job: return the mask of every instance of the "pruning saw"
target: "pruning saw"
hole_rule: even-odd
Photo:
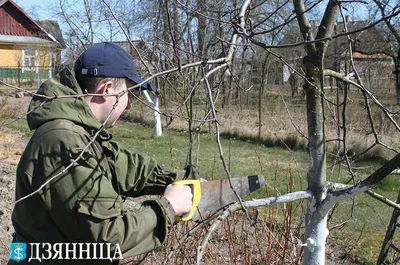
[[[183,216],[177,218],[177,221],[184,221],[191,220],[196,221],[208,218],[226,206],[238,200],[238,199],[232,189],[233,188],[240,197],[241,198],[260,188],[265,186],[264,175],[251,175],[237,178],[232,178],[232,187],[228,179],[224,179],[211,181],[202,182],[199,180],[183,180],[174,182],[173,185],[190,185],[193,194],[191,211]]]

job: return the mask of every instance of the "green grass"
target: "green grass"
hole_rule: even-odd
[[[223,149],[223,156],[233,177],[237,177],[252,174],[264,174],[266,179],[267,187],[252,194],[252,198],[262,198],[287,193],[289,189],[289,183],[292,178],[294,191],[307,189],[308,154],[302,150],[289,151],[288,149],[279,147],[269,147],[261,143],[225,138],[220,141]],[[355,210],[351,210],[353,203],[352,199],[340,202],[330,222],[330,227],[343,222],[350,218],[350,220],[344,228],[331,231],[330,236],[335,238],[335,244],[339,244],[349,248],[348,256],[361,261],[365,264],[373,264],[376,260],[393,209],[366,195],[361,195],[354,200]],[[146,153],[168,167],[181,169],[185,166],[189,143],[188,132],[164,131],[162,137],[153,137],[153,128],[122,121],[110,130],[114,139],[124,147],[135,152]],[[219,155],[215,135],[201,134],[199,140],[198,168],[202,178],[213,179],[227,178]],[[392,175],[375,187],[376,191],[395,201],[400,183],[398,175]],[[357,181],[369,175],[384,162],[380,159],[369,160],[358,163],[359,169],[355,171]],[[327,180],[335,182],[343,182],[349,179],[349,175],[345,166],[341,165],[327,170]],[[25,121],[21,120],[6,126],[9,128],[30,134]],[[296,224],[300,222],[306,202],[294,204]],[[194,139],[192,162],[196,166],[197,156],[197,138]],[[278,214],[275,217],[278,222],[284,218]],[[266,213],[266,209],[260,209],[260,214]],[[328,159],[326,164],[333,162]]]
[[[383,192],[391,194],[394,193],[394,194],[398,192],[400,185],[400,175],[398,174],[392,174],[384,179],[384,180],[378,183],[375,187],[376,188]]]
[[[276,181],[277,189],[282,193],[286,193],[286,186],[291,174],[294,179],[295,189],[304,189],[306,186],[305,180],[307,159],[306,153],[302,151],[290,151],[278,147],[272,148],[267,148],[262,145],[234,139],[221,139],[221,145],[223,149],[223,156],[232,176],[236,177],[254,174],[264,174],[266,181],[270,187],[274,187]],[[169,167],[176,168],[182,168],[185,166],[189,143],[188,135],[186,132],[164,131],[163,137],[153,137],[153,130],[152,128],[126,122],[121,122],[116,127],[110,130],[113,135],[115,140],[122,144],[126,148],[136,152],[146,153],[156,159],[161,163]],[[194,140],[192,160],[192,164],[196,165],[198,156],[198,162],[197,166],[202,177],[206,179],[214,179],[227,178],[219,154],[215,135],[202,134],[199,138],[199,154],[197,155],[198,144],[197,139]]]
[[[302,190],[307,188],[306,180],[308,164],[308,157],[306,152],[301,150],[289,151],[284,148],[274,148],[253,142],[231,139],[221,139],[225,162],[229,165],[232,176],[236,177],[251,174],[264,174],[266,179],[267,187],[252,194],[252,198],[259,198],[273,196],[275,187],[277,194],[284,194],[288,192],[288,184],[292,176],[293,182],[293,191]],[[364,194],[354,199],[355,207],[352,211],[353,200],[349,199],[339,203],[338,207],[330,221],[330,227],[344,222],[349,219],[347,225],[341,229],[332,230],[331,235],[335,237],[336,244],[341,244],[346,247],[351,245],[348,256],[361,261],[365,264],[373,264],[376,260],[393,209]],[[167,166],[175,168],[183,168],[188,150],[188,136],[187,132],[165,131],[162,137],[153,137],[153,128],[121,121],[115,128],[111,129],[114,139],[130,150],[146,153]],[[215,135],[201,134],[200,139],[200,147],[198,163],[198,168],[201,176],[207,179],[217,179],[226,177],[219,155]],[[400,180],[397,175],[392,175],[373,189],[395,201],[397,196]],[[356,181],[365,178],[384,163],[382,159],[369,159],[357,164],[359,169],[355,171]],[[336,166],[333,170],[327,170],[327,180],[334,182],[345,182],[350,178],[346,166]],[[297,215],[301,212],[299,207],[295,207]],[[197,159],[194,151],[193,157],[194,165]],[[197,140],[193,149],[197,151]],[[328,159],[327,164],[333,162]],[[275,216],[279,220],[283,217]],[[294,216],[299,220],[301,216]],[[261,213],[266,210],[260,209]]]
[[[30,130],[27,124],[26,119],[21,119],[13,121],[14,120],[10,119],[2,122],[7,123],[7,125],[3,127],[15,130],[22,132],[26,134],[26,136],[31,136],[33,132],[31,131]],[[8,124],[8,122],[11,122],[12,120],[12,123]]]

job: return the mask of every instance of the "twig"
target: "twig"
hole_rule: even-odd
[[[2,239],[0,237],[0,242],[3,246],[5,250],[6,250],[8,254],[10,254],[10,250],[8,246],[4,243]]]
[[[225,210],[224,210],[222,214],[218,216],[217,220],[214,222],[208,230],[202,241],[200,245],[197,249],[196,262],[197,265],[201,264],[201,259],[208,243],[211,238],[211,235],[220,227],[222,223],[231,213],[236,211],[242,208],[242,207],[239,203],[235,203],[230,206]]]
[[[7,122],[4,122],[0,124],[0,128],[11,124],[26,117],[26,115],[27,115],[32,112],[43,106],[47,101],[46,98],[41,104],[30,111],[29,111],[25,114],[22,116],[15,118],[11,121]]]
[[[176,245],[178,249],[178,247],[179,247],[181,251],[180,251],[184,257],[188,265],[190,263],[189,258],[185,252],[182,248],[182,244],[183,240],[182,239],[182,243],[180,239],[179,240],[176,234],[176,231],[175,226],[172,227],[173,233],[175,237],[178,242]],[[164,265],[167,260],[167,258],[164,262]],[[173,254],[173,251],[171,251],[170,250],[170,255],[171,253],[172,252]]]
[[[139,57],[139,58],[141,62],[146,68],[149,74],[152,75],[152,73],[150,69],[145,62],[145,61],[140,53],[136,47],[131,40],[130,37],[126,31],[126,30],[122,25],[120,21],[116,15],[115,14],[113,10],[110,6],[105,0],[100,0],[106,5],[115,21],[116,21],[126,37],[132,48],[134,48]]]
[[[212,94],[210,86],[207,78],[205,78],[206,86],[208,90],[208,96],[210,100],[210,107],[212,111],[212,115],[215,120],[216,135],[216,139],[219,152],[221,161],[226,174],[227,174],[230,185],[231,188],[234,193],[238,199],[241,205],[242,203],[242,199],[237,192],[233,187],[231,174],[226,164],[224,157],[220,139],[220,129],[218,121],[216,119],[216,112],[213,100],[212,99]],[[251,221],[251,219],[247,211],[243,205],[242,206],[242,207],[249,221]]]
[[[288,115],[291,122],[291,123],[297,132],[304,138],[308,140],[308,138],[301,129],[298,125],[296,125],[287,106],[286,101],[284,99],[283,95],[279,92],[280,97],[281,95],[282,102],[283,102],[286,109]]]
[[[354,214],[355,200],[356,199],[352,198],[351,197],[352,203],[350,214],[348,218],[346,220],[339,224],[337,224],[327,229],[331,230],[330,231],[335,229],[339,229],[343,227],[352,220]]]
[[[204,220],[192,228],[179,239],[178,240],[177,244],[174,245],[171,249],[167,256],[165,258],[162,264],[165,265],[168,263],[168,262],[172,257],[175,251],[182,245],[184,241],[192,236],[194,232],[201,228],[205,228],[207,231],[207,227],[206,224],[207,224],[213,220],[216,216],[211,217],[213,218],[209,218],[205,220]]]
[[[300,191],[287,194],[280,196],[273,197],[261,199],[254,199],[251,201],[244,201],[243,205],[248,208],[259,207],[264,207],[271,206],[284,203],[292,202],[297,200],[308,199],[312,198],[312,193],[308,190],[304,191]],[[208,230],[202,241],[202,242],[198,248],[197,253],[196,260],[196,264],[200,264],[203,255],[207,245],[210,239],[212,234],[219,228],[223,221],[227,219],[230,214],[239,210],[242,209],[242,205],[237,202],[232,204],[219,215],[217,219]]]
[[[367,30],[367,29],[375,27],[378,24],[386,20],[387,19],[398,16],[400,13],[400,11],[398,11],[394,13],[385,17],[381,18],[365,27],[351,31],[350,31],[333,36],[329,37],[319,38],[312,40],[308,40],[306,41],[289,44],[275,45],[267,45],[254,39],[251,39],[252,43],[253,43],[265,49],[274,48],[274,49],[287,48],[291,48],[305,45],[319,43],[323,43],[341,37],[349,35]]]

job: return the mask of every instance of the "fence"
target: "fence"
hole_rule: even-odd
[[[20,65],[14,66],[0,67],[0,80],[6,83],[20,87],[26,88],[37,89],[42,82],[50,78],[55,72],[54,67],[42,67],[38,66],[32,67],[21,67]]]

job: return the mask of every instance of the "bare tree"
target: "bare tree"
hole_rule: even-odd
[[[354,197],[364,192],[371,193],[371,187],[382,180],[400,164],[400,156],[397,149],[386,145],[381,139],[376,131],[370,104],[374,104],[389,121],[398,134],[400,128],[394,117],[399,114],[389,110],[365,87],[352,58],[353,50],[348,28],[344,25],[344,32],[334,32],[338,17],[344,18],[343,10],[348,1],[303,1],[299,0],[285,1],[272,5],[267,1],[187,1],[183,3],[177,0],[171,1],[160,0],[146,2],[143,10],[150,25],[145,30],[153,29],[152,34],[146,34],[154,40],[154,52],[158,54],[155,73],[151,71],[146,81],[158,80],[159,87],[172,89],[171,100],[177,100],[176,107],[172,112],[158,112],[171,119],[182,118],[188,121],[189,131],[195,126],[199,128],[209,121],[215,125],[215,133],[219,156],[227,178],[231,179],[231,173],[223,151],[220,139],[220,126],[216,107],[226,75],[230,75],[231,83],[235,83],[236,98],[240,98],[241,90],[246,92],[250,100],[253,95],[251,89],[253,84],[249,70],[254,57],[255,46],[264,53],[264,67],[254,67],[256,74],[263,73],[259,94],[260,102],[267,77],[266,71],[268,63],[274,59],[292,69],[305,80],[307,123],[308,156],[307,189],[275,197],[249,201],[244,201],[240,198],[219,216],[207,232],[198,250],[194,263],[200,264],[207,244],[212,234],[220,225],[221,221],[234,211],[243,210],[248,220],[252,221],[247,211],[248,207],[260,207],[306,199],[309,203],[305,218],[305,233],[300,246],[304,247],[304,255],[303,264],[325,264],[326,240],[328,236],[328,214],[337,202]],[[348,151],[346,115],[349,102],[348,94],[348,86],[345,85],[343,101],[335,105],[342,115],[342,119],[337,121],[338,139],[334,140],[343,144],[343,153],[337,155],[336,162],[345,164],[352,179],[352,186],[341,183],[329,183],[326,178],[327,170],[326,160],[327,152],[326,124],[328,104],[333,104],[325,96],[325,76],[331,76],[358,89],[363,96],[369,131],[375,141],[365,152],[379,145],[397,154],[368,177],[356,183],[351,165],[351,156]],[[331,40],[337,38],[347,38],[350,68],[346,71],[326,69],[326,54]],[[76,28],[73,22],[64,15],[73,32],[83,45],[96,39],[96,12],[90,9],[93,1],[85,1],[85,22],[88,26],[86,30]],[[305,50],[302,56],[302,65],[305,75],[297,69],[276,50],[288,47],[301,47]],[[302,39],[292,43],[280,43],[283,37],[280,32],[292,22],[297,22]],[[389,14],[381,12],[382,18],[357,31],[362,31],[384,21],[386,22],[400,13],[394,10]],[[314,28],[310,23],[309,16],[317,7],[324,10],[322,18],[318,21],[313,17]],[[195,99],[200,104],[206,102],[207,110],[199,117],[194,114]],[[193,139],[190,133],[188,160],[191,164]],[[286,10],[294,9],[293,14],[281,13],[282,6],[286,6]],[[62,172],[45,182],[36,192],[59,176]],[[269,18],[277,16],[276,23],[270,23]],[[262,107],[260,103],[259,112],[261,122]],[[111,17],[118,21],[118,13]],[[396,203],[390,202],[392,207],[399,207]],[[61,5],[61,12],[65,12],[65,8]],[[212,22],[211,28],[206,26]],[[272,36],[265,36],[271,32]]]
[[[382,17],[385,17],[384,21],[387,28],[387,34],[386,39],[387,43],[386,47],[381,47],[385,49],[379,51],[388,54],[393,59],[394,63],[394,72],[396,83],[395,81],[396,95],[396,103],[400,105],[400,34],[399,21],[397,16],[388,18],[387,16],[395,13],[399,11],[400,7],[399,3],[397,1],[393,1],[385,0],[387,1],[382,1],[372,0],[377,6]]]

